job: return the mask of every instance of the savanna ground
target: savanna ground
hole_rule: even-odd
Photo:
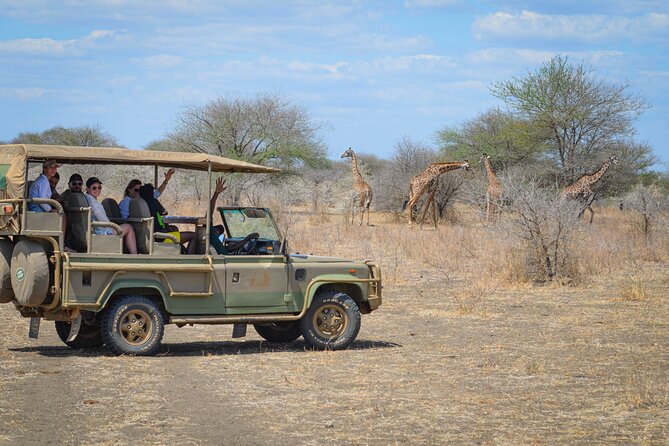
[[[292,251],[378,260],[384,271],[383,306],[364,318],[358,339],[347,351],[310,351],[302,340],[289,345],[269,345],[251,330],[246,338],[231,340],[231,326],[166,327],[163,350],[154,358],[115,357],[103,349],[75,351],[61,344],[51,323],[43,321],[39,341],[27,339],[28,323],[9,305],[0,306],[0,444],[200,444],[482,444],[669,444],[669,293],[667,236],[660,234],[649,242],[642,236],[635,214],[600,208],[593,225],[582,225],[573,247],[573,278],[569,283],[534,285],[525,282],[522,249],[504,233],[483,226],[479,218],[461,210],[438,229],[407,229],[404,224],[373,214],[372,227],[347,226],[340,215],[286,213],[280,216],[288,230]]]

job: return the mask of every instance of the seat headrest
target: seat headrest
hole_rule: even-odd
[[[129,218],[146,218],[151,217],[150,211],[148,206],[145,200],[140,197],[137,197],[130,200],[129,209]]]
[[[120,209],[118,203],[112,198],[106,198],[101,202],[106,214],[110,219],[115,218],[121,218]]]

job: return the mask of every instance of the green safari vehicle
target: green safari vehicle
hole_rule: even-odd
[[[211,186],[213,173],[227,172],[272,173],[276,169],[205,154],[143,151],[123,149],[35,145],[1,145],[0,150],[0,303],[13,304],[23,317],[30,319],[29,335],[37,339],[41,320],[54,321],[59,338],[72,348],[87,348],[105,345],[117,354],[150,355],[160,350],[165,325],[233,324],[233,337],[245,336],[247,324],[252,324],[259,335],[270,342],[293,342],[301,336],[316,349],[344,349],[354,341],[360,328],[361,314],[370,313],[381,305],[381,271],[377,263],[289,253],[287,241],[278,228],[269,209],[257,207],[222,207],[203,210],[202,215],[172,217],[168,222],[190,226],[195,233],[196,254],[183,254],[173,235],[153,231],[153,220],[143,199],[131,199],[129,219],[121,219],[114,199],[102,200],[110,222],[91,222],[91,211],[83,194],[71,193],[62,204],[52,199],[28,199],[28,168],[49,159],[64,164],[127,165],[154,165],[156,179],[159,167],[206,172]],[[123,253],[121,223],[130,223],[136,235],[138,254]],[[31,212],[29,203],[51,205],[56,212]],[[97,235],[93,229],[99,226],[112,227],[112,235]],[[212,225],[212,212],[219,212],[224,227]],[[66,252],[65,247],[77,246],[76,252]]]

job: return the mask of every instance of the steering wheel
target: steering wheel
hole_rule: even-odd
[[[253,253],[260,237],[258,233],[252,233],[247,235],[244,239],[228,244],[227,248],[229,252],[238,255],[249,255]]]

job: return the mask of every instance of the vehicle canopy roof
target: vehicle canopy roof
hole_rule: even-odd
[[[81,164],[149,165],[207,171],[210,165],[213,172],[231,172],[268,173],[279,172],[279,169],[263,166],[203,153],[195,153],[137,150],[118,148],[62,146],[58,145],[46,145],[14,144],[12,145],[0,145],[0,198],[20,198],[24,196],[23,190],[25,183],[27,161],[42,162],[46,160],[54,160],[60,163]]]

